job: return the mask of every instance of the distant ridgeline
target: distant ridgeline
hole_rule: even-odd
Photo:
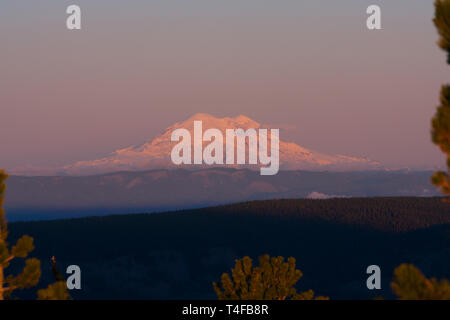
[[[394,196],[439,196],[439,192],[430,182],[431,172],[383,171],[344,172],[282,171],[273,176],[261,176],[257,170],[222,168],[212,168],[196,170],[177,169],[171,170],[167,169],[135,172],[120,172],[90,176],[60,176],[38,177],[11,176],[8,180],[8,187],[5,205],[8,219],[12,221],[64,218],[121,213],[151,212],[195,208],[254,200],[293,198],[373,197]]]
[[[43,261],[54,254],[63,268],[71,264],[80,265],[83,276],[83,290],[73,292],[74,299],[216,299],[211,282],[219,280],[222,272],[229,272],[236,259],[247,255],[254,258],[266,253],[273,256],[296,257],[298,267],[304,275],[299,284],[299,290],[314,288],[315,294],[328,296],[332,299],[347,298],[373,298],[377,296],[392,297],[389,286],[394,268],[404,262],[414,263],[427,277],[450,278],[450,206],[442,202],[440,198],[352,198],[317,200],[304,199],[255,201],[203,209],[151,214],[121,215],[64,220],[11,223],[11,241],[21,234],[27,234],[35,238],[35,254]],[[382,276],[382,290],[368,291],[365,282],[367,265],[380,265]]]

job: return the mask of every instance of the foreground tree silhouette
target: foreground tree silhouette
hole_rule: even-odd
[[[303,275],[301,271],[295,269],[295,258],[291,257],[285,263],[283,257],[271,257],[268,255],[259,256],[259,266],[255,268],[252,264],[252,259],[247,256],[237,260],[231,276],[225,272],[221,278],[221,284],[214,282],[213,286],[219,300],[298,300],[329,299],[325,297],[318,297],[314,298],[314,292],[311,290],[304,292],[298,294],[294,286]]]
[[[45,289],[38,290],[37,294],[38,298],[38,300],[69,300],[70,296],[68,292],[66,282],[64,281],[58,281],[52,284],[51,284]]]
[[[16,258],[26,258],[30,252],[34,249],[33,238],[25,235],[18,240],[16,244],[10,248],[8,242],[6,241],[8,234],[7,223],[3,206],[6,187],[4,182],[8,177],[3,170],[0,170],[0,300],[10,296],[13,290],[29,288],[35,286],[38,282],[41,275],[40,262],[38,259],[32,258],[26,260],[24,270],[16,276],[10,275],[5,278],[4,271],[9,265],[11,261]]]
[[[444,85],[441,90],[440,100],[441,104],[437,109],[437,113],[432,120],[432,141],[447,155],[447,172],[441,171],[435,173],[432,178],[432,182],[441,189],[441,192],[446,195],[450,195],[450,85]],[[450,0],[436,0],[435,5],[435,15],[434,22],[440,36],[439,45],[441,48],[447,52],[447,61],[450,65]]]
[[[51,258],[52,268],[52,273],[56,281],[55,283],[51,284],[45,289],[38,290],[37,295],[39,300],[67,300],[72,299],[68,291],[66,282],[62,274],[58,269],[56,263],[56,259],[53,255]]]
[[[450,300],[450,283],[447,279],[438,280],[434,278],[428,279],[420,272],[420,270],[413,265],[409,264],[402,264],[394,270],[394,278],[391,283],[391,287],[394,293],[402,300]]]

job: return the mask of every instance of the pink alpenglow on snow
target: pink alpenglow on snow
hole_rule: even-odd
[[[167,168],[197,168],[213,166],[220,167],[259,169],[263,172],[274,172],[279,170],[334,170],[343,171],[380,169],[380,163],[364,158],[353,157],[344,155],[329,155],[307,149],[292,142],[286,142],[274,136],[277,131],[268,132],[263,129],[259,123],[245,116],[217,118],[209,114],[199,113],[182,122],[178,122],[166,129],[163,133],[152,140],[137,146],[132,146],[114,151],[109,155],[99,159],[80,161],[60,168],[64,173],[77,175],[94,174],[118,171],[134,171]],[[192,140],[172,141],[172,134],[182,132],[186,136],[195,137],[195,124],[198,120],[203,132],[203,140],[209,142],[214,132],[219,138],[200,149],[200,143],[196,146]],[[190,141],[191,147],[184,145],[185,150],[191,150],[180,156],[186,160],[182,161],[176,157],[175,164],[172,160],[172,153],[183,147],[178,143],[185,143]],[[260,147],[259,152],[255,152],[254,148],[249,148],[249,143],[255,142],[254,133],[259,137],[259,142],[269,142],[266,149]],[[234,137],[238,142],[233,145],[234,153],[231,149],[231,143],[227,146],[226,142],[227,130],[233,128],[242,130],[233,132]],[[254,137],[249,139],[241,135],[249,132]],[[222,136],[223,148],[219,148],[220,136]],[[255,163],[255,154],[259,156],[261,160]],[[268,150],[273,148],[273,153],[268,154]],[[277,157],[276,142],[279,150]],[[202,136],[197,133],[198,138]],[[206,153],[207,157],[202,156]],[[270,163],[270,167],[266,166]]]
[[[270,129],[270,157],[268,154],[268,133],[267,129],[258,129],[258,133],[253,127],[246,130],[241,128],[233,129],[225,129],[226,137],[225,142],[222,130],[215,128],[209,128],[203,134],[203,129],[202,120],[194,122],[194,134],[193,141],[189,130],[182,128],[176,129],[171,136],[171,141],[181,141],[172,149],[171,156],[172,162],[177,165],[184,164],[192,164],[191,158],[192,146],[194,150],[194,164],[221,165],[225,164],[230,165],[237,164],[242,165],[246,165],[246,153],[248,149],[248,164],[257,166],[259,158],[259,164],[270,166],[260,168],[261,175],[275,175],[279,170],[279,129]],[[211,142],[206,146],[203,151],[203,142]],[[224,162],[224,148],[226,154],[226,158]]]

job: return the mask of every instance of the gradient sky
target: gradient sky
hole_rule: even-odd
[[[0,167],[12,168],[25,165],[53,166],[100,157],[116,149],[143,142],[152,138],[168,126],[199,112],[220,116],[246,115],[259,122],[281,128],[281,138],[321,152],[365,156],[391,167],[415,167],[444,165],[444,157],[430,141],[430,120],[438,103],[440,86],[450,78],[445,53],[436,46],[437,34],[432,23],[434,1],[428,0],[302,0],[120,0],[27,1],[23,0],[1,0],[0,8]],[[368,31],[365,25],[365,10],[371,3],[382,6],[383,31]],[[68,31],[65,26],[66,7],[72,3],[82,7],[82,31]]]

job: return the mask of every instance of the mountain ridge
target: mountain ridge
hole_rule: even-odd
[[[186,169],[186,165],[176,166],[171,161],[170,155],[173,147],[178,142],[172,142],[170,138],[173,131],[182,128],[187,129],[192,135],[194,121],[202,121],[203,129],[217,128],[224,133],[226,129],[262,129],[261,124],[243,114],[233,117],[218,118],[206,113],[198,113],[183,121],[177,122],[165,129],[161,134],[150,140],[139,145],[134,145],[116,150],[104,157],[97,159],[80,161],[60,167],[58,172],[72,175],[95,174],[126,170],[133,171],[182,167]],[[305,148],[293,142],[285,142],[280,136],[280,170],[327,170],[346,171],[380,169],[382,164],[371,159],[338,154],[334,155],[328,155]],[[216,167],[225,167],[259,169],[260,166],[240,165],[212,165]],[[205,167],[208,165],[195,165],[195,168]],[[248,147],[248,141],[245,146]]]

